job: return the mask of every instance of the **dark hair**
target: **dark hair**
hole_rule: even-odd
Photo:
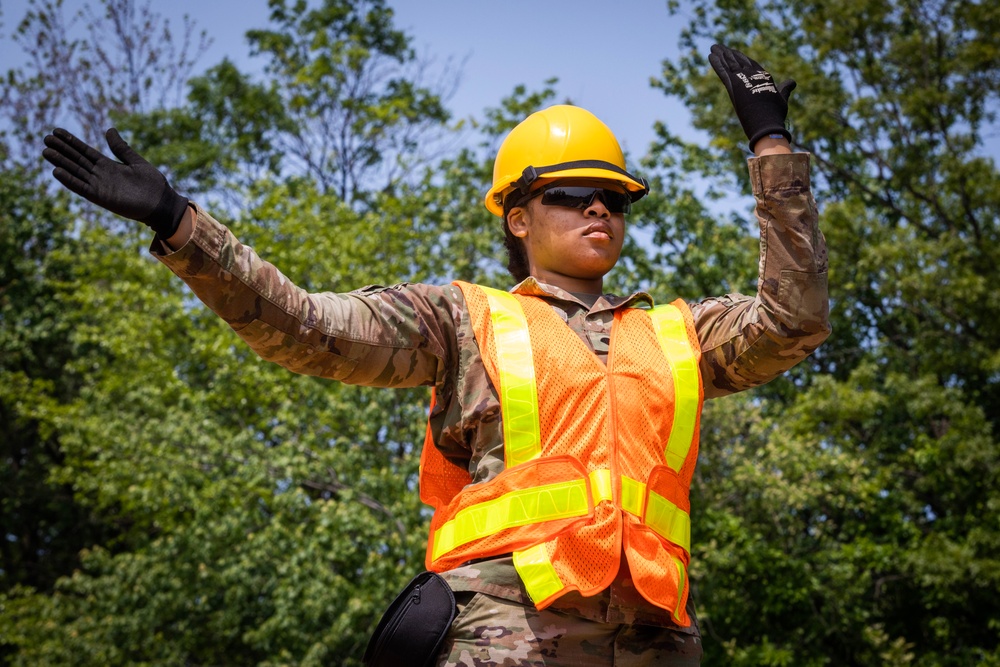
[[[503,227],[504,233],[504,244],[508,258],[507,269],[518,284],[530,275],[529,267],[523,241],[512,233],[507,222],[508,215],[513,208],[521,204],[523,197],[509,196],[504,201]]]

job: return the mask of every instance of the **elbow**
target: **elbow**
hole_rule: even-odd
[[[832,332],[832,329],[827,320],[818,330],[807,332],[802,332],[800,335],[790,336],[784,341],[785,349],[785,354],[795,360],[792,365],[796,364],[808,357],[825,342]]]
[[[828,304],[825,298],[799,302],[799,308],[785,311],[780,317],[773,317],[754,342],[740,355],[741,361],[747,368],[756,370],[757,379],[765,381],[783,373],[799,363],[812,354],[832,333]]]
[[[808,355],[828,339],[832,332],[832,327],[829,317],[829,310],[828,303],[824,300],[817,309],[804,313],[800,313],[793,326],[786,326],[792,323],[786,323],[784,335],[789,346],[797,349],[808,350]]]
[[[781,348],[780,356],[793,360],[792,365],[806,358],[826,341],[832,333],[832,328],[829,317],[829,311],[824,300],[822,308],[798,313],[798,317],[791,321],[787,320],[781,322],[779,326],[775,327],[775,333],[772,344],[777,347]]]

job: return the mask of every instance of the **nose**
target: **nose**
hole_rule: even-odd
[[[584,211],[584,215],[588,217],[596,217],[609,219],[611,215],[600,193],[595,193],[590,203]]]

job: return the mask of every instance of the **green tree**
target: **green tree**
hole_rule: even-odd
[[[298,173],[306,174],[323,188],[337,193],[342,200],[351,201],[360,194],[393,187],[408,172],[422,142],[427,142],[450,116],[443,105],[441,85],[430,88],[422,84],[425,70],[411,47],[409,36],[392,26],[393,13],[383,0],[324,0],[314,9],[304,1],[269,0],[272,27],[247,33],[252,53],[266,57],[265,71],[279,87],[286,112],[293,121],[289,131],[281,135],[279,143]]]
[[[53,416],[63,460],[47,472],[56,482],[71,483],[78,502],[100,516],[123,524],[115,542],[97,542],[82,553],[78,568],[57,581],[51,593],[16,586],[6,598],[2,634],[19,647],[13,664],[158,664],[191,661],[210,664],[311,663],[358,655],[371,625],[384,605],[385,587],[396,588],[420,557],[424,519],[412,489],[416,463],[411,447],[422,434],[423,402],[290,374],[260,361],[214,316],[187,303],[184,289],[170,274],[141,255],[135,241],[95,227],[74,250],[73,274],[60,295],[69,320],[67,339],[75,351],[70,366],[87,379],[84,387]],[[289,228],[286,241],[270,241],[292,274],[308,272],[312,259]],[[316,194],[308,191],[291,203],[277,187],[273,201],[290,208],[302,225],[315,224]],[[345,250],[336,247],[326,260],[343,271]],[[252,213],[266,224],[277,211],[265,208]],[[364,272],[360,259],[352,269]]]
[[[168,23],[125,2],[107,2],[97,14],[85,6],[79,14],[90,18],[89,41],[73,32],[61,2],[32,2],[14,37],[24,45],[29,61],[25,68],[6,72],[0,116],[0,170],[3,174],[0,199],[0,425],[2,440],[0,525],[4,525],[0,591],[19,586],[46,591],[79,564],[79,551],[90,544],[126,543],[127,526],[115,516],[101,516],[74,494],[73,479],[59,480],[52,472],[65,461],[62,422],[67,403],[79,396],[89,382],[87,369],[78,365],[80,348],[71,338],[79,320],[73,309],[72,293],[78,274],[73,257],[83,234],[109,220],[88,215],[84,222],[69,209],[71,198],[49,195],[50,183],[39,168],[39,129],[58,119],[84,126],[86,132],[110,111],[128,104],[145,105],[165,90],[142,84],[144,77],[156,75],[168,83],[181,76],[191,64],[184,56],[171,61],[176,54]],[[94,69],[100,60],[103,78]]]
[[[746,183],[742,136],[725,93],[705,60],[709,45],[717,41],[746,51],[781,78],[797,80],[790,116],[795,141],[813,154],[813,184],[830,250],[833,336],[810,360],[782,379],[752,394],[721,400],[707,410],[696,499],[697,590],[710,665],[943,665],[1000,664],[1000,519],[997,352],[1000,336],[997,292],[1000,176],[983,143],[996,129],[996,105],[1000,88],[1000,11],[994,3],[925,1],[836,3],[794,0],[781,2],[690,3],[683,9],[692,19],[683,36],[684,56],[666,63],[658,86],[687,103],[698,127],[715,137],[707,148],[685,144],[661,127],[661,143],[651,162],[672,177],[677,163],[696,167],[716,184]],[[696,227],[705,213],[698,205],[669,222],[656,222],[656,232],[676,243],[678,226]],[[723,286],[709,257],[702,286]],[[747,230],[739,211],[730,221]]]
[[[374,623],[393,594],[422,565],[427,516],[416,495],[416,472],[427,406],[426,390],[388,392],[356,388],[291,373],[259,361],[225,325],[195,302],[181,283],[145,255],[146,230],[104,217],[83,203],[84,225],[60,198],[12,179],[4,193],[11,237],[3,237],[4,262],[15,268],[4,278],[3,342],[24,347],[33,335],[31,355],[3,357],[3,431],[25,435],[4,451],[3,479],[17,486],[2,508],[25,548],[8,539],[0,601],[0,651],[9,664],[356,664]],[[363,285],[441,274],[437,252],[477,251],[462,276],[488,280],[500,270],[496,240],[473,232],[484,216],[462,216],[452,235],[433,233],[451,214],[481,209],[479,180],[486,177],[485,158],[471,152],[418,180],[382,190],[365,180],[356,189],[352,203],[305,171],[282,176],[276,150],[318,108],[287,115],[272,82],[258,85],[225,62],[192,81],[183,108],[118,106],[115,118],[140,150],[149,142],[155,163],[168,163],[192,194],[232,188],[243,210],[221,209],[234,231],[308,290],[349,290]],[[304,19],[342,20],[335,12],[317,17],[302,3],[282,15],[279,32]],[[24,574],[42,554],[47,557],[44,577]],[[319,22],[297,38],[309,42],[331,24]],[[373,137],[367,146],[392,151],[395,140]],[[375,15],[375,31],[391,29],[384,11]],[[58,510],[63,533],[51,528],[50,503]],[[428,201],[441,204],[435,215],[416,215]],[[381,113],[371,97],[364,113]],[[388,96],[388,108],[408,98]],[[46,555],[41,538],[58,553]],[[368,31],[373,21],[354,18]],[[22,145],[25,156],[39,146]],[[38,77],[38,86],[58,83]]]
[[[56,483],[49,477],[50,468],[63,460],[55,422],[61,411],[61,401],[78,393],[83,378],[67,371],[75,353],[68,339],[71,327],[64,317],[60,286],[72,280],[73,271],[68,259],[75,244],[72,238],[72,219],[63,206],[33,185],[34,176],[20,169],[2,172],[0,180],[0,433],[0,485],[3,489],[0,511],[3,539],[0,543],[0,591],[17,584],[48,590],[58,577],[73,569],[79,549],[117,533],[74,500],[71,486]]]
[[[438,68],[416,54],[407,35],[392,26],[393,12],[384,1],[324,0],[317,2],[269,0],[271,25],[246,33],[251,53],[263,61],[263,74],[252,76],[242,72],[228,59],[189,81],[186,104],[116,115],[119,127],[129,130],[155,163],[169,164],[177,187],[210,196],[215,208],[233,212],[247,209],[256,203],[246,199],[250,192],[260,192],[253,182],[303,178],[359,208],[374,207],[370,199],[381,191],[391,195],[399,188],[417,184],[420,167],[428,165],[454,138],[445,103],[460,79],[460,72],[447,63]]]
[[[526,114],[554,100],[554,82],[538,93],[519,89],[484,116],[481,145],[422,165],[413,149],[447,129],[444,87],[422,84],[416,58],[384,2],[271,2],[272,24],[250,34],[250,47],[268,63],[259,81],[224,61],[192,80],[187,60],[163,52],[105,71],[99,49],[140,56],[148,46],[126,36],[164,37],[158,17],[122,0],[85,16],[123,25],[114,41],[71,35],[59,2],[35,4],[20,33],[27,46],[44,37],[35,65],[9,73],[3,107],[9,132],[0,194],[0,428],[3,432],[3,570],[0,574],[0,655],[10,664],[355,664],[375,620],[399,586],[421,565],[427,517],[414,492],[427,393],[348,388],[265,365],[144,251],[148,236],[37,187],[38,128],[67,117],[94,141],[112,117],[153,159],[301,286],[315,290],[348,290],[368,283],[461,278],[503,285],[501,237],[480,205],[499,137]],[[792,98],[793,135],[814,154],[814,183],[831,252],[834,336],[811,360],[759,391],[711,403],[706,411],[695,507],[695,587],[710,665],[926,665],[999,664],[997,475],[998,303],[995,293],[998,175],[982,144],[994,129],[998,81],[998,9],[978,2],[690,2],[684,57],[666,65],[659,86],[684,100],[713,143],[701,148],[681,141],[664,126],[642,169],[658,192],[638,205],[625,258],[608,285],[690,298],[755,288],[756,246],[748,210],[718,211],[733,195],[748,196],[741,136],[724,91],[703,59],[712,40],[740,48],[801,85]],[[187,95],[159,100],[144,82],[174,75]],[[72,106],[56,94],[70,75],[85,83]]]
[[[94,5],[86,3],[70,14],[62,0],[30,0],[25,16],[17,24],[12,38],[23,48],[27,61],[25,67],[7,70],[0,94],[0,128],[14,136],[3,159],[21,166],[37,164],[37,146],[44,132],[59,124],[74,127],[79,135],[95,144],[101,141],[113,115],[141,112],[176,104],[196,62],[189,54],[197,54],[210,43],[204,32],[197,33],[192,22],[185,15],[180,32],[175,30],[170,21],[152,9],[152,2],[141,5],[134,0],[102,0]]]
[[[238,69],[230,60],[226,59],[187,82],[188,90],[184,104],[117,116],[114,120],[123,132],[129,132],[135,146],[150,147],[144,152],[154,164],[169,165],[173,186],[179,191],[192,194],[211,194],[226,210],[237,211],[251,204],[245,199],[254,183],[277,177],[283,168],[279,137],[293,126],[275,82],[259,83]]]

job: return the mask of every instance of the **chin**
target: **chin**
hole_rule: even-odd
[[[587,264],[585,268],[580,271],[582,278],[595,279],[602,278],[616,266],[618,260],[612,262],[612,261],[595,262]]]

